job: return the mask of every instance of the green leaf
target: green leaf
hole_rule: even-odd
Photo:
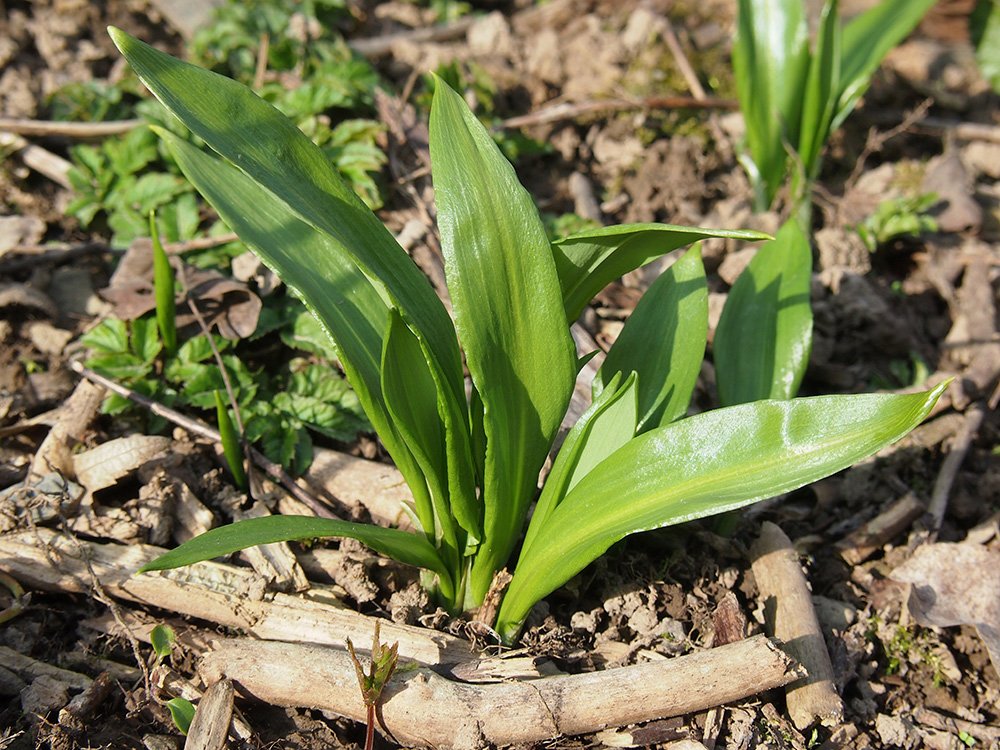
[[[717,230],[662,224],[649,223],[620,225],[582,232],[557,241],[551,246],[560,283],[567,320],[574,321],[593,297],[607,285],[624,274],[682,246],[708,238],[727,238],[751,241],[771,238],[764,233],[742,230]]]
[[[226,462],[233,476],[235,483],[242,491],[246,491],[248,486],[247,479],[243,466],[243,454],[238,433],[229,415],[229,411],[220,391],[215,390],[214,397],[220,436]]]
[[[523,542],[521,555],[522,559],[538,536],[538,531],[552,512],[572,488],[598,464],[635,436],[638,415],[636,377],[634,371],[625,379],[619,372],[612,376],[607,385],[569,431],[554,462],[538,500]]]
[[[828,0],[822,10],[815,52],[811,58],[802,111],[802,121],[797,149],[803,172],[808,180],[816,179],[819,169],[821,153],[830,134],[830,128],[836,108],[841,64],[841,28],[838,16],[838,0]]]
[[[299,296],[322,324],[336,345],[340,362],[374,428],[413,492],[419,494],[424,479],[413,457],[399,435],[385,405],[380,385],[380,363],[383,331],[388,323],[389,309],[377,290],[326,235],[311,228],[283,204],[233,166],[209,155],[171,134],[159,131],[187,177],[215,208],[221,216]]]
[[[708,325],[708,295],[699,246],[695,246],[662,273],[641,298],[609,352],[595,379],[594,388],[599,393],[604,381],[618,373],[625,374],[634,371],[638,374],[638,431],[642,432],[670,422],[686,413],[704,357]]]
[[[295,317],[289,330],[283,330],[281,336],[283,343],[290,347],[319,355],[328,359],[334,358],[336,354],[334,345],[326,331],[313,313],[308,310],[304,310]]]
[[[155,213],[151,211],[149,215],[150,233],[153,249],[153,282],[156,307],[156,320],[162,342],[168,356],[173,356],[177,350],[176,311],[175,298],[175,279],[174,272],[159,237]]]
[[[153,649],[157,656],[161,659],[167,657],[172,653],[173,647],[176,641],[176,634],[170,626],[158,624],[151,629],[150,636],[150,642]]]
[[[152,365],[129,352],[130,353],[98,355],[87,359],[87,366],[103,375],[114,380],[127,381],[142,379],[152,371]]]
[[[348,260],[357,266],[377,292],[397,307],[430,354],[436,383],[443,397],[464,405],[461,362],[453,325],[429,282],[381,222],[345,184],[320,149],[277,110],[240,83],[173,58],[112,27],[108,33],[143,82],[162,104],[208,145],[270,194],[265,202],[278,203],[324,235],[322,256],[309,257],[293,246],[281,254],[273,248],[256,247],[268,263],[317,309],[320,300],[312,295],[304,276],[316,276],[324,264],[342,268]],[[355,283],[363,283],[354,269]]]
[[[124,321],[114,318],[107,318],[84,335],[81,340],[84,345],[101,353],[112,354],[122,354],[129,351],[129,340],[128,327]]]
[[[844,27],[842,39],[842,64],[836,110],[830,132],[836,129],[853,110],[856,103],[870,85],[871,78],[888,52],[908,36],[936,0],[884,0],[877,5],[854,19]]]
[[[286,541],[301,541],[327,537],[346,537],[358,540],[375,550],[405,564],[425,568],[445,577],[449,575],[435,549],[423,536],[399,530],[337,520],[304,516],[284,516],[280,515],[248,519],[211,530],[158,557],[140,568],[139,573],[175,568],[215,558],[258,545]]]
[[[485,507],[483,544],[478,551],[471,578],[472,598],[482,600],[495,572],[504,566],[519,535],[540,469],[565,412],[576,376],[575,347],[567,329],[558,280],[545,232],[531,197],[519,183],[513,169],[485,129],[458,94],[440,80],[435,89],[430,121],[430,152],[445,268],[455,319],[473,383],[483,403],[486,449],[483,500]]]
[[[802,94],[809,62],[808,32],[802,0],[739,0],[736,38],[733,45],[732,60],[739,101],[746,125],[746,143],[753,166],[748,169],[752,177],[757,176],[758,209],[763,210],[770,206],[785,177],[786,165],[786,143],[796,144],[798,140]]]
[[[195,714],[195,707],[191,702],[183,698],[176,697],[167,701],[166,704],[175,725],[182,734],[187,735]]]
[[[429,496],[415,496],[417,514],[426,533],[433,539],[442,540],[455,553],[459,550],[458,538],[448,499],[447,461],[443,423],[438,411],[433,378],[417,340],[396,311],[391,311],[389,326],[382,357],[382,387],[389,413],[427,480]]]
[[[520,561],[500,609],[498,630],[505,639],[512,640],[532,605],[572,577],[624,536],[724,512],[789,491],[839,471],[899,439],[923,420],[947,385],[947,381],[930,391],[907,395],[871,394],[806,398],[783,401],[761,401],[702,413],[636,437],[592,470],[561,502],[538,532],[540,540],[557,540],[546,544],[535,543]]]
[[[1000,93],[1000,3],[995,0],[979,0],[969,20],[970,33],[976,52],[976,59],[983,78],[988,81],[995,93]]]
[[[808,363],[812,332],[812,315],[810,303],[811,251],[807,237],[795,219],[790,219],[782,226],[774,240],[764,244],[733,286],[725,305],[714,339],[713,350],[720,403],[727,406],[766,398],[787,399],[795,396]]]

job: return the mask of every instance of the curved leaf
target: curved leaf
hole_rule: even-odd
[[[709,238],[727,238],[751,241],[771,239],[767,234],[747,230],[718,230],[654,223],[611,226],[579,233],[556,241],[551,247],[559,278],[567,320],[571,322],[575,320],[594,296],[614,280],[654,259],[685,245]]]
[[[483,494],[485,531],[470,578],[472,600],[482,600],[494,574],[506,563],[522,527],[527,506],[534,493],[538,475],[567,406],[576,376],[575,347],[565,324],[559,285],[545,232],[532,199],[517,180],[514,170],[462,98],[442,81],[437,80],[430,119],[430,152],[445,268],[456,323],[473,383],[484,407],[483,423],[486,439]]]
[[[808,363],[812,333],[812,315],[810,301],[811,251],[807,237],[796,220],[792,218],[782,226],[775,239],[763,245],[733,286],[722,313],[713,344],[713,353],[720,402],[727,406],[763,399],[788,399],[795,396]]]
[[[836,129],[852,111],[858,100],[869,87],[871,78],[888,52],[903,40],[917,25],[936,0],[885,0],[854,19],[844,27],[842,39],[842,61],[840,75],[840,85],[836,109],[830,132]]]
[[[696,245],[659,276],[645,293],[626,322],[595,378],[594,385],[596,391],[601,391],[603,381],[617,373],[625,374],[634,371],[638,374],[638,400],[639,416],[637,430],[641,432],[670,422],[685,414],[704,358],[708,325],[708,295],[699,246]]]
[[[636,437],[592,470],[549,515],[535,543],[519,563],[499,612],[499,633],[511,640],[533,604],[564,583],[625,536],[726,511],[803,486],[849,466],[904,436],[924,419],[948,382],[930,391],[908,395],[872,394],[807,398],[784,401],[761,401],[702,413]]]
[[[356,539],[374,550],[403,563],[430,570],[448,580],[449,574],[434,548],[424,536],[398,530],[338,520],[303,516],[284,516],[280,515],[248,519],[214,529],[198,536],[142,566],[138,573],[175,568],[219,557],[244,549],[263,544],[331,537],[344,537]]]

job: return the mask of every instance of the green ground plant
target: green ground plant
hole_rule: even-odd
[[[811,48],[804,0],[739,0],[737,32],[732,55],[740,106],[746,125],[746,152],[741,160],[754,186],[757,211],[770,208],[787,177],[789,167],[792,163],[791,204],[808,203],[811,183],[819,174],[822,152],[828,138],[850,114],[865,91],[884,56],[914,29],[935,0],[885,0],[847,23],[840,23],[838,0],[824,2],[814,43]]]
[[[699,249],[693,246],[656,280],[636,308],[599,372],[593,404],[567,434],[528,521],[540,473],[565,413],[580,365],[568,326],[603,286],[624,273],[701,238],[765,239],[760,233],[649,224],[625,225],[586,231],[549,243],[537,210],[489,134],[458,94],[441,82],[435,88],[430,121],[430,145],[438,219],[454,322],[417,266],[311,142],[286,117],[237,82],[184,63],[112,29],[112,38],[147,87],[208,149],[163,129],[157,130],[185,174],[232,228],[299,294],[332,337],[340,361],[369,419],[412,491],[414,532],[310,517],[279,516],[242,522],[210,531],[144,566],[151,571],[188,564],[261,543],[329,536],[353,537],[382,553],[427,570],[426,582],[452,612],[480,606],[497,573],[522,545],[498,615],[497,632],[508,642],[516,638],[530,608],[627,535],[724,512],[796,488],[853,464],[907,433],[925,417],[944,387],[911,395],[878,394],[756,401],[686,417],[706,345],[707,291]],[[463,380],[462,353],[471,377],[471,397]]]

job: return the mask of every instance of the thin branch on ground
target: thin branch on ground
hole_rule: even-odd
[[[145,124],[145,120],[139,119],[99,122],[75,122],[47,121],[18,118],[0,118],[0,130],[23,136],[46,137],[57,137],[75,139],[103,138],[126,133]]]
[[[551,105],[527,114],[507,119],[499,123],[502,128],[518,128],[541,124],[545,124],[574,119],[588,115],[607,115],[623,111],[650,109],[736,109],[739,103],[734,100],[709,97],[700,100],[694,97],[684,96],[667,96],[665,97],[649,97],[641,99],[616,99],[594,100],[579,102],[565,102]]]
[[[934,541],[941,528],[947,509],[951,489],[960,468],[984,419],[986,410],[981,402],[977,402],[966,411],[964,424],[954,440],[937,476],[928,507],[928,541]]]
[[[182,414],[93,371],[76,361],[71,361],[69,365],[72,370],[88,380],[138,404],[151,412],[192,433],[220,445],[221,437],[218,431],[201,421]],[[318,516],[328,518],[338,518],[316,495],[304,488],[278,464],[272,461],[254,448],[250,448],[250,457],[257,466],[272,477],[294,497],[306,505]]]

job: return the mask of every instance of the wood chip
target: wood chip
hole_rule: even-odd
[[[231,681],[225,678],[216,682],[209,687],[198,704],[196,712],[189,729],[187,739],[184,746],[185,750],[221,750],[225,747],[233,712],[234,689]]]

